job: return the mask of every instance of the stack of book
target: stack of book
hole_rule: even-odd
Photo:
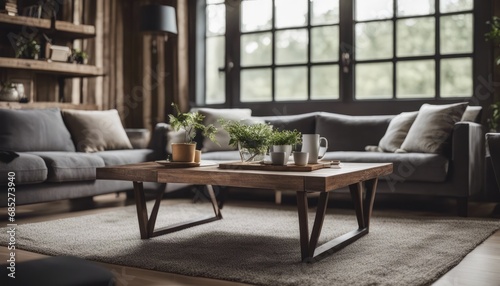
[[[1,0],[0,3],[1,12],[12,16],[16,16],[18,13],[17,0]]]

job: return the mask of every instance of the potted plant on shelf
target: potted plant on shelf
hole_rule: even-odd
[[[32,39],[28,39],[23,37],[19,37],[18,41],[16,42],[15,53],[16,58],[37,59],[38,59],[40,52],[41,48],[39,43],[36,40]]]
[[[78,49],[72,49],[71,51],[70,62],[74,62],[78,64],[86,64],[88,56],[87,53]]]
[[[290,131],[292,130],[274,130],[271,136],[271,143],[273,152],[285,152],[287,159],[291,154],[292,150],[292,146],[301,143],[301,136],[302,136],[300,132],[296,130]]]
[[[500,17],[494,16],[491,21],[488,21],[487,24],[490,25],[490,31],[484,35],[486,40],[492,42],[496,50],[497,56],[500,49]],[[490,131],[497,132],[499,127],[500,119],[500,102],[497,94],[495,102],[490,105],[490,115],[487,121],[490,129]],[[500,55],[495,58],[495,64],[500,67]]]
[[[215,135],[217,128],[212,124],[207,126],[203,125],[204,116],[197,112],[182,113],[176,104],[172,103],[172,105],[177,115],[170,114],[169,116],[170,124],[174,130],[178,131],[182,129],[184,132],[184,143],[172,143],[172,161],[177,162],[193,162],[195,154],[196,145],[193,141],[196,135],[196,130],[201,131],[203,135],[211,140],[211,141],[216,142]]]
[[[263,160],[266,153],[269,148],[273,131],[271,126],[265,123],[249,124],[235,121],[219,119],[221,125],[229,134],[230,138],[229,145],[237,147],[239,151],[241,160],[243,162],[250,162]]]

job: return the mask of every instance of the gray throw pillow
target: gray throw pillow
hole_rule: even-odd
[[[11,151],[63,151],[74,152],[75,148],[69,132],[64,123],[59,109],[42,109],[38,110],[34,109],[16,110],[0,109],[0,150]]]
[[[93,152],[109,150],[126,149],[132,149],[132,146],[122,124],[117,110],[113,109],[114,110],[100,111],[62,110],[64,120],[69,130],[78,151],[85,152]]]
[[[381,139],[378,146],[385,152],[394,152],[400,148],[406,137],[410,128],[417,117],[418,111],[413,112],[404,112],[398,115],[392,119],[389,125],[385,134]]]
[[[219,151],[235,150],[236,148],[229,145],[230,136],[229,136],[228,132],[223,129],[218,121],[221,118],[228,120],[232,120],[237,121],[244,119],[249,119],[251,116],[251,109],[224,109],[202,108],[197,108],[190,111],[197,111],[205,116],[204,123],[205,125],[214,124],[218,129],[216,137],[218,144],[213,142],[207,138],[203,138],[203,143],[202,152]]]
[[[455,123],[460,121],[468,103],[456,103],[458,104],[438,105],[434,105],[424,104],[420,109],[417,116],[406,137],[401,147],[404,150],[408,152],[433,153],[442,153],[449,137],[453,130]]]

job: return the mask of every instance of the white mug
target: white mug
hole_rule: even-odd
[[[309,156],[308,163],[312,164],[316,163],[324,157],[328,148],[328,140],[324,137],[322,137],[318,134],[302,134],[302,152],[308,152]],[[321,146],[321,141],[325,141],[325,147]]]

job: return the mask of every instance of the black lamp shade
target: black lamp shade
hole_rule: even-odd
[[[169,6],[157,5],[146,5],[141,7],[140,14],[140,30],[146,32],[164,32],[168,33],[177,34],[176,14],[174,8]]]

